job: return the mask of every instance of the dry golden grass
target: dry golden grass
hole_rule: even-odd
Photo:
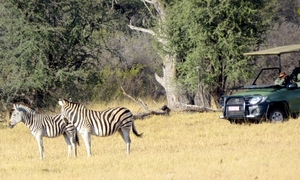
[[[44,138],[45,153],[46,157],[44,161],[40,161],[36,142],[29,130],[24,124],[18,124],[14,129],[0,128],[0,179],[103,179],[107,180],[114,179],[141,179],[145,180],[170,179],[203,179],[224,180],[257,179],[261,180],[268,179],[300,179],[300,120],[292,120],[279,124],[232,125],[228,122],[217,118],[221,113],[172,113],[170,117],[160,116],[154,116],[145,120],[139,120],[135,122],[138,131],[144,133],[143,138],[137,138],[131,133],[131,155],[126,155],[126,145],[118,134],[104,138],[92,136],[92,150],[93,154],[92,158],[87,158],[83,142],[80,136],[81,144],[78,150],[78,159],[67,158],[67,148],[62,137],[51,139]],[[135,113],[142,110],[133,103],[126,101],[118,103],[131,109]],[[104,109],[118,104],[110,104],[108,105],[87,105],[94,109]]]

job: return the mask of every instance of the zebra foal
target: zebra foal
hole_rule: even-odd
[[[85,143],[88,157],[92,155],[91,150],[91,135],[99,136],[101,137],[105,136],[109,136],[118,131],[121,136],[126,144],[127,155],[130,153],[130,145],[131,141],[130,136],[130,131],[132,127],[133,132],[137,137],[141,137],[143,135],[138,133],[134,124],[133,114],[126,108],[122,107],[112,108],[107,110],[101,111],[96,111],[87,109],[83,104],[77,103],[64,99],[59,99],[59,104],[61,107],[61,114],[68,119],[69,123],[72,123],[76,127],[78,132],[81,133],[83,139]]]
[[[66,142],[68,146],[68,156],[71,157],[73,148],[74,157],[77,157],[77,143],[79,146],[79,140],[76,129],[73,124],[70,123],[60,114],[49,116],[37,114],[35,110],[21,104],[13,104],[10,114],[9,127],[12,128],[21,121],[30,129],[32,134],[35,138],[38,144],[39,151],[41,159],[44,159],[44,154],[43,137],[47,137],[52,138],[57,137],[63,135]]]

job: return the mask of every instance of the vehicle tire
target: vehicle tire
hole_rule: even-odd
[[[280,109],[273,109],[269,114],[268,118],[270,122],[274,123],[279,122],[283,122],[285,120],[285,116],[284,112]]]

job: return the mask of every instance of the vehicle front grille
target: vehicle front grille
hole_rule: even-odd
[[[245,103],[245,99],[242,97],[237,97],[235,98],[231,98],[227,100],[227,105],[243,105]]]
[[[230,117],[238,117],[243,118],[245,116],[244,111],[229,111],[227,108],[227,116]]]
[[[246,101],[244,97],[240,96],[235,96],[237,97],[231,97],[227,99],[226,100],[225,110],[226,112],[226,116],[230,118],[230,117],[235,118],[244,118],[245,116],[245,109]]]

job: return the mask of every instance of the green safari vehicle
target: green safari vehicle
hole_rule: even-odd
[[[238,89],[237,92],[230,95],[226,95],[222,96],[220,103],[222,107],[222,114],[220,118],[230,121],[230,123],[243,123],[241,122],[259,123],[263,121],[276,122],[282,122],[291,118],[298,118],[300,110],[300,73],[298,76],[299,82],[292,82],[285,86],[279,85],[275,85],[274,82],[276,78],[281,71],[281,54],[287,53],[298,52],[300,51],[300,44],[293,44],[295,45],[282,46],[278,47],[254,52],[246,53],[243,55],[255,56],[278,55],[279,67],[263,68],[258,74],[251,85],[244,86]]]

